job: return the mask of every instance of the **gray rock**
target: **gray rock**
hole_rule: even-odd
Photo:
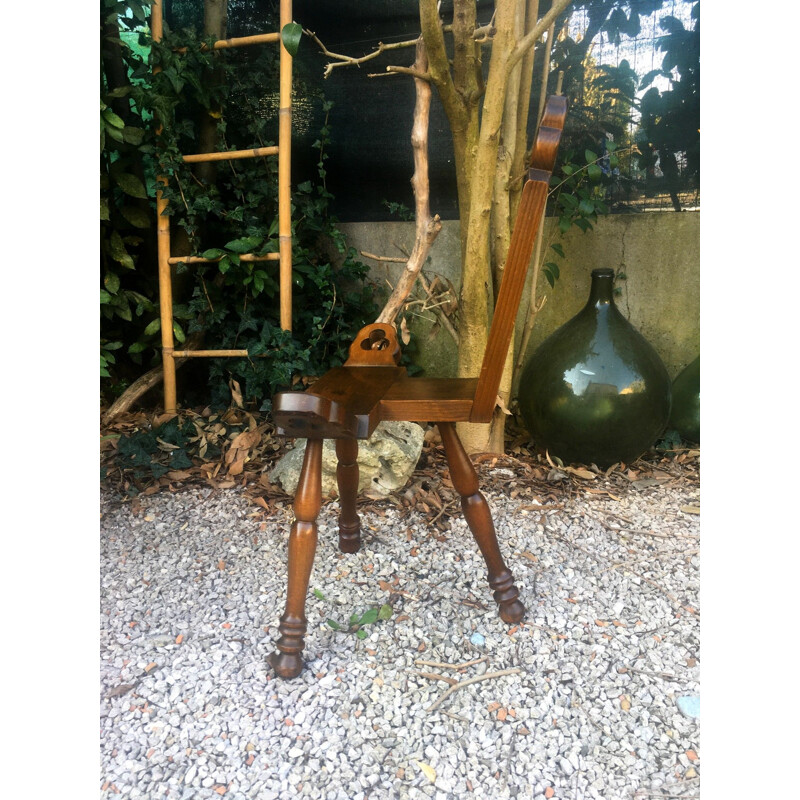
[[[405,485],[416,467],[421,453],[424,435],[422,427],[414,422],[380,422],[369,440],[359,441],[359,493],[369,489],[370,493],[385,496]],[[294,495],[303,461],[306,439],[297,439],[295,447],[280,459],[270,473],[270,481],[280,484],[287,493]],[[325,440],[322,458],[322,491],[325,496],[338,494],[336,475],[337,461],[334,440]]]

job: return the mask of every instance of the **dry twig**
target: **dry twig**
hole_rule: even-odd
[[[423,660],[419,659],[415,660],[415,664],[422,666],[427,666],[439,668],[444,668],[457,670],[466,668],[488,660],[487,655],[479,658],[458,664],[452,664],[441,662]]]
[[[496,672],[488,673],[463,680],[451,686],[435,701],[428,707],[427,713],[431,713],[436,710],[446,698],[456,691],[478,682],[513,674],[521,674],[522,670],[518,668],[510,668],[512,669],[501,670]]]

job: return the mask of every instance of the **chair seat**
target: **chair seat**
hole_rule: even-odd
[[[450,421],[454,422],[469,421],[473,405],[478,378],[413,378],[406,375],[394,382],[380,402],[380,420],[427,422]]]
[[[329,371],[305,392],[282,392],[274,398],[273,415],[279,434],[294,437],[349,438],[368,439],[379,422],[384,420],[428,422],[451,421],[469,421],[478,379],[440,378],[410,378],[403,367],[377,366],[342,366]]]

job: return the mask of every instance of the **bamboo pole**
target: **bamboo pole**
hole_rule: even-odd
[[[173,354],[175,358],[213,357],[247,357],[250,353],[245,349],[229,349],[227,350],[198,350],[176,351]]]
[[[225,49],[280,41],[280,32],[270,32],[272,33],[260,34],[243,37],[237,37],[219,40],[215,41],[210,49],[215,50]],[[175,52],[184,53],[188,51],[187,47],[175,48]],[[209,50],[209,48],[203,43],[199,49],[204,52]]]
[[[279,146],[270,146],[243,150],[221,151],[184,155],[180,156],[185,163],[193,163],[217,161],[234,160],[266,156],[279,155]]]
[[[224,256],[216,258],[206,258],[199,256],[176,256],[169,258],[169,263],[173,264],[218,263]],[[240,254],[238,257],[240,261],[247,262],[253,262],[276,261],[280,259],[280,253],[269,253],[262,255],[257,255],[251,253],[247,254]]]
[[[270,33],[260,34],[243,37],[235,37],[216,41],[211,49],[217,50],[222,49],[233,48],[258,44],[276,42],[280,40],[280,32],[272,32]]]
[[[292,331],[292,242],[291,219],[291,127],[292,57],[281,41],[280,48],[280,80],[278,169],[279,189],[280,312],[281,329]],[[280,29],[292,22],[292,0],[280,0]]]
[[[174,357],[172,290],[170,266],[170,229],[169,217],[165,213],[168,202],[163,195],[163,188],[167,183],[167,177],[159,175],[157,179],[156,204],[157,222],[157,247],[160,315],[164,393],[164,411],[170,413],[177,410],[176,393],[176,369]],[[163,25],[162,0],[154,0],[151,12],[151,34],[154,42],[160,42],[163,37]],[[156,65],[153,69],[154,75],[161,70]],[[161,132],[162,128],[160,124],[156,134]]]

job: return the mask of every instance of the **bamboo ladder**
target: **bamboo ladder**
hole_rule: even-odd
[[[184,163],[233,160],[278,155],[279,208],[279,252],[262,255],[240,254],[241,261],[279,261],[280,317],[282,330],[292,330],[292,282],[291,205],[291,111],[292,57],[282,44],[280,32],[273,32],[258,35],[220,40],[213,44],[214,50],[268,43],[280,43],[279,137],[277,146],[241,150],[182,155]],[[191,357],[248,357],[248,350],[174,350],[171,266],[179,263],[190,264],[209,263],[218,260],[194,256],[172,257],[171,252],[169,215],[165,214],[168,202],[163,196],[163,189],[159,188],[156,193],[157,239],[164,396],[165,412],[176,412],[176,359]],[[162,0],[154,0],[151,12],[151,30],[153,41],[160,42],[163,37],[163,19]],[[292,0],[280,0],[280,29],[292,21]],[[168,182],[167,176],[157,176],[157,183],[164,187]]]

